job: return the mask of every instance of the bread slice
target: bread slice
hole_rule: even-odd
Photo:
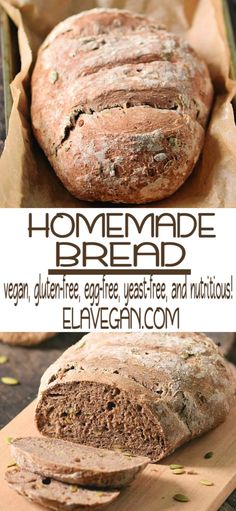
[[[77,484],[81,486],[104,488],[120,488],[132,482],[138,473],[142,471],[147,465],[150,460],[146,457],[135,457],[118,452],[81,445],[58,439],[50,439],[34,437],[16,438],[11,445],[11,453],[13,458],[21,468],[25,469],[43,476],[56,479],[63,482]]]
[[[54,480],[47,478],[43,478],[39,475],[17,468],[7,470],[5,477],[9,485],[21,495],[26,497],[33,502],[53,510],[71,510],[84,511],[102,508],[115,500],[119,495],[119,491],[99,491],[81,488]]]

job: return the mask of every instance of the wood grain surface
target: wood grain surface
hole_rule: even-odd
[[[236,417],[236,407],[234,407],[225,423],[211,432],[196,440],[192,441],[176,451],[173,455],[155,465],[149,465],[142,475],[128,488],[123,491],[117,501],[107,508],[107,511],[159,511],[178,510],[184,507],[188,511],[216,511],[236,486],[236,431],[235,427]],[[34,413],[35,403],[33,402],[7,426],[0,433],[1,456],[0,461],[0,484],[1,492],[0,507],[1,511],[39,511],[39,507],[19,496],[9,488],[4,480],[4,475],[7,465],[13,462],[11,458],[9,446],[6,442],[7,437],[25,436],[38,434],[34,422]],[[170,463],[182,464],[186,468],[186,473],[182,475],[174,475],[169,468]],[[189,499],[188,503],[178,503],[173,500],[173,496],[178,493],[186,495]],[[203,486],[199,481],[206,480],[213,482],[213,486]],[[203,457],[209,451],[213,451],[213,456],[210,460]],[[193,470],[196,474],[187,474]]]

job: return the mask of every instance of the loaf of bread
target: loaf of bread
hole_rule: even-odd
[[[43,435],[61,438],[97,447],[113,449],[119,448],[134,455],[148,456],[153,461],[159,460],[175,450],[179,446],[213,428],[225,420],[234,400],[235,384],[232,369],[212,340],[203,334],[162,333],[93,333],[87,335],[78,343],[67,350],[46,372],[42,378],[36,410],[36,421],[38,429]]]
[[[110,201],[116,203],[146,203],[170,196],[184,183],[194,168],[203,147],[205,130],[213,98],[213,90],[207,66],[189,45],[178,36],[168,32],[152,20],[129,12],[116,9],[94,9],[69,18],[58,25],[50,34],[40,48],[32,79],[32,123],[35,136],[63,184],[75,197],[89,201]]]
[[[14,345],[27,346],[35,345],[40,343],[49,338],[54,336],[55,334],[56,333],[46,332],[11,332],[7,333],[5,332],[1,333],[0,331],[0,342],[1,342]]]
[[[5,476],[6,480],[11,488],[17,491],[20,495],[24,496],[34,503],[41,505],[49,509],[57,511],[59,510],[64,511],[68,510],[81,511],[87,511],[102,508],[116,499],[119,495],[119,491],[100,491],[82,488],[77,487],[51,479],[45,480],[40,476],[19,468],[14,468],[7,471]]]
[[[149,458],[140,456],[134,457],[118,452],[81,445],[58,439],[48,439],[40,437],[15,438],[11,445],[11,453],[12,457],[20,468],[40,475],[47,478],[52,478],[63,482],[86,487],[109,489],[114,488],[121,488],[130,484],[141,471],[148,465]]]

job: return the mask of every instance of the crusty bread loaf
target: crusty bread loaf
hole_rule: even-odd
[[[51,337],[55,335],[55,333],[47,332],[12,332],[8,333],[4,332],[0,334],[0,340],[1,342],[14,345],[29,346],[38,344]]]
[[[67,483],[76,484],[80,486],[102,488],[121,488],[131,483],[138,474],[147,466],[149,459],[145,457],[136,457],[128,456],[118,452],[81,445],[66,441],[57,439],[50,439],[35,437],[16,438],[11,445],[11,453],[18,466],[24,469],[42,476],[52,478]]]
[[[231,368],[213,341],[203,334],[119,333],[93,333],[86,336],[78,343],[67,350],[46,372],[42,378],[36,412],[36,421],[38,428],[44,435],[66,439],[93,446],[114,449],[118,447],[131,453],[150,457],[154,461],[163,458],[185,442],[215,427],[225,419],[233,402],[235,387]]]
[[[191,173],[203,147],[205,129],[212,101],[213,91],[207,67],[185,41],[161,28],[153,21],[141,16],[117,9],[94,9],[72,17],[61,23],[52,31],[40,49],[32,79],[32,122],[35,136],[62,182],[75,197],[90,201],[107,201],[129,203],[144,203],[165,198],[174,193],[184,182]]]
[[[51,479],[45,481],[41,476],[18,468],[7,470],[5,477],[9,485],[20,494],[26,497],[33,502],[49,509],[66,511],[64,510],[86,511],[95,509],[99,509],[112,502],[119,496],[119,491],[99,491],[77,487]]]

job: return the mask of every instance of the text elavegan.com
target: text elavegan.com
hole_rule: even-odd
[[[120,309],[116,307],[101,307],[95,310],[91,307],[80,308],[76,309],[72,307],[65,307],[63,310],[63,330],[91,330],[95,329],[102,330],[134,330],[136,329],[151,330],[157,329],[158,330],[172,326],[179,328],[180,322],[180,309],[175,307],[174,311],[167,307],[153,307],[141,308],[125,307]]]

